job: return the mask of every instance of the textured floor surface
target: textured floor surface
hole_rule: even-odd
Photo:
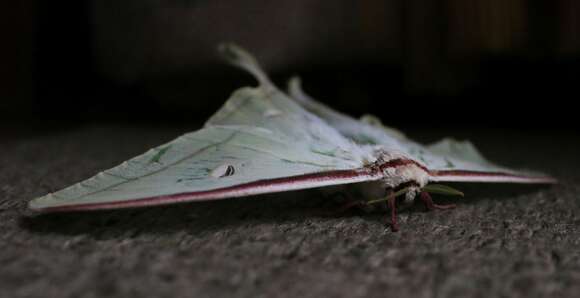
[[[38,215],[25,210],[28,200],[76,182],[179,135],[187,129],[119,126],[91,126],[73,129],[46,130],[42,133],[6,129],[0,143],[0,297],[222,297],[235,295],[241,297],[482,297],[579,296],[580,289],[580,139],[571,135],[522,135],[515,132],[436,132],[411,134],[430,141],[447,133],[471,138],[488,158],[509,166],[538,169],[555,175],[563,183],[552,187],[521,187],[486,185],[455,185],[467,193],[456,210],[425,213],[420,204],[400,214],[401,231],[393,234],[386,225],[384,215],[354,212],[326,217],[321,211],[334,206],[315,192],[304,191],[234,200],[132,210],[71,214]]]

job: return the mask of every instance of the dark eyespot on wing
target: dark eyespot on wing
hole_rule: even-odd
[[[221,178],[230,176],[234,175],[236,170],[234,166],[230,164],[223,164],[213,170],[209,173],[209,175],[215,178]]]
[[[224,177],[231,176],[235,174],[235,169],[233,165],[228,165],[226,169],[226,172],[219,178]]]

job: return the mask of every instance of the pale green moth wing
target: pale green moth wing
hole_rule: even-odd
[[[155,148],[116,167],[102,172],[91,178],[54,193],[32,200],[29,205],[31,209],[47,211],[102,209],[165,204],[188,201],[219,199],[282,191],[381,179],[379,174],[364,169],[365,165],[374,161],[371,148],[357,145],[313,114],[305,110],[273,86],[254,60],[244,59],[245,52],[233,46],[223,48],[234,62],[254,74],[261,84],[256,88],[244,88],[237,90],[218,112],[210,118],[201,130],[183,135],[175,140]]]
[[[359,120],[334,110],[310,97],[302,90],[299,78],[294,78],[289,81],[288,92],[292,98],[307,110],[315,114],[346,137],[361,145],[377,145],[383,147],[386,152],[397,153],[405,157],[405,161],[414,163],[428,173],[430,182],[500,182],[523,183],[555,183],[556,180],[541,173],[514,170],[494,164],[483,157],[475,147],[468,141],[462,142],[447,138],[428,146],[422,145],[408,138],[398,130],[384,126],[376,117],[366,115]]]
[[[366,115],[360,120],[355,119],[345,114],[335,110],[315,100],[304,92],[301,87],[301,80],[297,77],[293,77],[288,84],[288,94],[302,106],[309,111],[315,114],[337,130],[343,135],[359,144],[372,145],[383,145],[386,140],[401,141],[407,139],[403,133],[395,129],[383,126],[377,118],[370,115]]]

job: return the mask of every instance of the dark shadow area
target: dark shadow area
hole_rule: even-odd
[[[166,206],[160,206],[130,209],[40,214],[23,216],[20,220],[20,226],[35,233],[73,235],[86,234],[97,239],[109,239],[139,234],[153,234],[174,233],[180,231],[185,231],[193,235],[207,233],[238,225],[272,224],[290,221],[301,222],[308,218],[315,218],[322,213],[322,206],[328,203],[313,193],[301,192],[276,194],[209,202],[197,202]]]
[[[34,30],[27,32],[34,49],[19,56],[20,65],[27,65],[28,76],[19,76],[15,86],[32,89],[19,96],[2,96],[6,111],[15,106],[14,113],[3,113],[0,122],[36,129],[36,123],[58,123],[47,127],[75,126],[91,123],[121,123],[165,125],[202,122],[220,107],[235,88],[255,84],[250,77],[222,63],[214,49],[220,41],[235,41],[252,50],[282,89],[289,76],[302,75],[306,91],[337,109],[356,116],[371,112],[390,125],[404,129],[426,127],[488,127],[528,130],[576,131],[574,99],[579,94],[576,84],[580,68],[573,31],[576,20],[567,13],[567,4],[523,4],[510,8],[497,4],[472,8],[451,1],[417,7],[407,4],[375,2],[353,5],[335,2],[336,16],[322,13],[326,4],[298,2],[280,8],[301,9],[303,23],[282,26],[281,22],[294,19],[294,10],[270,12],[278,19],[251,8],[258,2],[242,7],[224,7],[207,2],[192,5],[180,3],[152,3],[137,5],[131,1],[103,4],[86,1],[66,1],[48,4],[42,1],[32,1],[19,9],[29,11]],[[311,19],[320,20],[328,26],[325,30],[309,28]],[[215,21],[215,39],[201,33]],[[211,14],[231,15],[230,23],[225,23]],[[241,16],[253,12],[256,18],[237,19],[236,8]],[[186,13],[201,17],[198,22],[189,23]],[[271,26],[272,33],[251,28],[264,28],[264,24]],[[506,14],[497,14],[505,8]]]

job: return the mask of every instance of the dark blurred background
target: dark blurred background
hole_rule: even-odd
[[[520,0],[405,0],[342,1],[332,0],[227,1],[221,0],[140,0],[106,1],[67,0],[55,1],[21,0],[1,4],[0,16],[3,42],[0,48],[1,81],[0,98],[1,122],[16,125],[52,123],[79,124],[98,122],[120,122],[165,124],[190,123],[200,124],[218,108],[235,88],[254,83],[250,77],[222,63],[216,55],[215,47],[221,41],[234,41],[252,51],[282,87],[290,75],[301,74],[307,92],[339,109],[356,116],[369,112],[379,115],[388,124],[401,127],[447,126],[569,130],[577,120],[578,85],[580,74],[580,2],[575,0],[530,1]]]

